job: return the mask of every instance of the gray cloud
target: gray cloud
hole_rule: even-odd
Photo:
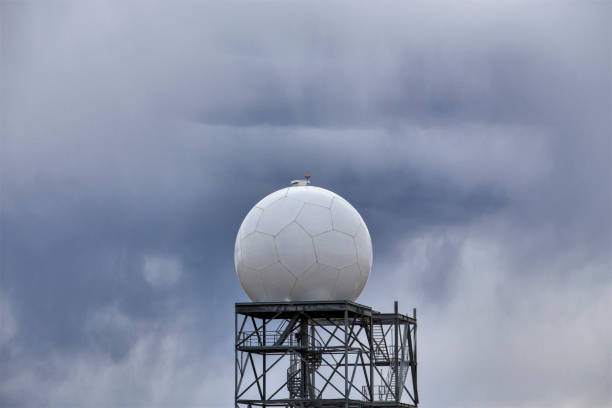
[[[400,5],[225,3],[165,5],[161,3],[53,4],[4,2],[0,6],[1,88],[0,203],[0,365],[0,406],[227,406],[232,394],[232,302],[246,300],[233,271],[233,239],[243,216],[258,199],[305,172],[313,173],[313,181],[346,197],[363,214],[373,236],[375,266],[360,302],[388,310],[382,299],[397,298],[405,309],[417,305],[420,315],[421,389],[422,406],[605,406],[611,399],[610,327],[607,311],[612,308],[611,253],[611,27],[609,3],[463,4],[420,2]]]

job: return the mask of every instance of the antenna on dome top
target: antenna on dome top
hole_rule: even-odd
[[[305,179],[303,180],[292,180],[291,183],[292,185],[297,186],[305,186],[309,184],[310,184],[310,179],[311,175],[310,174],[306,174],[304,175]]]

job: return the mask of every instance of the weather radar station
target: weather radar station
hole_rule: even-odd
[[[373,255],[371,239],[367,226],[358,212],[348,201],[331,191],[310,184],[310,176],[306,174],[305,179],[293,181],[289,187],[271,193],[256,204],[245,217],[238,232],[235,245],[235,267],[242,286],[252,302],[235,303],[235,407],[364,407],[414,407],[418,405],[417,376],[416,309],[411,316],[399,313],[397,300],[392,313],[379,313],[368,306],[356,303],[370,276]]]

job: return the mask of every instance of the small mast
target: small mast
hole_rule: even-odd
[[[304,176],[304,180],[295,180],[291,181],[291,184],[294,186],[305,186],[310,184],[310,174],[305,174]]]

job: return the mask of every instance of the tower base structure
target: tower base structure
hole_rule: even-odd
[[[323,408],[340,407],[349,408],[418,407],[417,375],[417,329],[416,308],[411,316],[399,313],[396,301],[393,313],[380,313],[367,306],[348,301],[320,301],[316,302],[256,302],[235,304],[235,407],[260,407]]]

